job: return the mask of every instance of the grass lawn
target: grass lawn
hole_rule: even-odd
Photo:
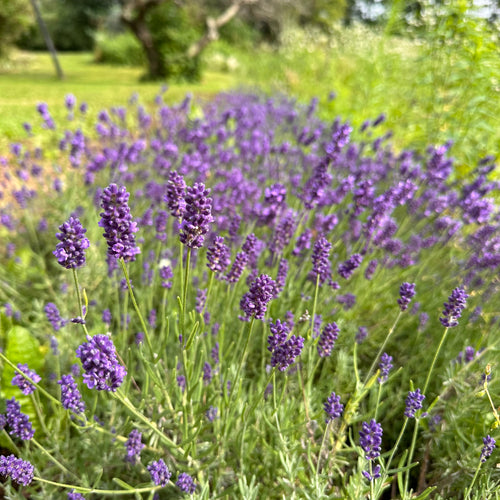
[[[72,93],[77,97],[78,102],[87,101],[90,113],[94,113],[105,107],[120,105],[124,105],[134,92],[138,92],[142,102],[146,104],[153,100],[161,87],[161,83],[141,82],[140,77],[143,69],[135,67],[114,66],[94,63],[90,53],[67,53],[59,54],[59,59],[65,76],[64,80],[58,80],[50,56],[46,53],[29,53],[20,51],[15,53],[11,61],[0,68],[0,144],[24,136],[22,125],[25,120],[34,124],[41,122],[35,109],[38,102],[46,102],[55,118],[65,113],[62,108],[65,94]],[[201,82],[194,84],[175,84],[170,88],[165,97],[168,102],[179,102],[188,91],[198,96],[210,95],[233,87],[237,84],[234,75],[205,71]]]

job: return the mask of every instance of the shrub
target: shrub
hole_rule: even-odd
[[[94,60],[97,62],[111,64],[137,66],[143,66],[145,63],[145,58],[142,47],[134,36],[129,32],[114,34],[99,32],[96,36],[96,40],[94,52]]]

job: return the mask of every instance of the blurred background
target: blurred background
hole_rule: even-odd
[[[339,116],[356,126],[385,113],[385,131],[393,131],[393,141],[399,146],[421,148],[451,140],[455,143],[452,150],[462,174],[470,171],[480,158],[498,151],[500,140],[498,118],[500,83],[499,22],[500,0],[74,0],[0,0],[0,136],[2,141],[17,139],[22,134],[22,123],[36,118],[35,104],[45,101],[57,116],[57,106],[63,114],[64,95],[71,92],[81,101],[87,101],[91,112],[113,105],[123,105],[136,91],[144,103],[152,102],[161,85],[168,84],[167,100],[177,101],[189,91],[200,99],[208,99],[220,91],[250,89],[270,93],[286,93],[305,103],[318,99],[318,114],[327,120]]]

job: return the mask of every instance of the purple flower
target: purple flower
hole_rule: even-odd
[[[123,258],[125,262],[135,261],[135,256],[140,253],[140,249],[135,246],[135,237],[134,233],[137,232],[137,224],[132,221],[132,217],[128,204],[129,194],[124,186],[119,187],[115,184],[111,184],[101,193],[101,206],[103,210],[100,215],[99,226],[105,229],[104,236],[107,242],[108,248],[108,256],[117,259]]]
[[[340,331],[336,323],[332,322],[325,325],[318,342],[317,349],[318,353],[321,358],[330,356],[333,348],[338,337],[339,331]]]
[[[339,418],[342,414],[344,407],[344,405],[340,403],[340,396],[337,396],[333,391],[329,397],[328,396],[327,402],[324,403],[324,410],[327,415],[325,422],[327,423],[336,418]]]
[[[275,337],[271,342],[269,337],[268,340],[269,345],[268,348],[272,353],[271,360],[271,366],[276,367],[282,372],[295,362],[296,357],[300,355],[304,345],[304,338],[293,335],[288,339],[281,342]],[[274,348],[270,348],[273,346],[274,344]]]
[[[365,277],[367,280],[371,280],[376,269],[378,264],[378,262],[375,258],[374,260],[371,260],[368,264],[365,271]]]
[[[171,475],[169,470],[163,460],[164,459],[160,459],[151,463],[147,467],[148,471],[150,472],[151,478],[155,485],[165,487],[170,479]]]
[[[34,433],[31,422],[29,421],[29,417],[20,411],[20,404],[13,398],[6,401],[6,419],[10,430],[9,434],[16,436],[23,440],[29,440],[33,437]]]
[[[74,107],[76,103],[76,99],[74,95],[70,93],[65,96],[65,104],[66,108],[70,111],[73,110]]]
[[[210,422],[213,422],[218,416],[218,408],[211,405],[205,414],[207,418]]]
[[[213,245],[209,246],[207,250],[207,266],[212,272],[217,273],[224,272],[230,263],[230,250],[228,246],[224,244],[224,238],[216,235]]]
[[[458,318],[460,318],[462,310],[466,307],[466,300],[468,297],[468,295],[463,288],[457,287],[452,292],[448,299],[448,302],[444,303],[443,316],[439,318],[442,325],[446,327],[454,327],[458,325]]]
[[[413,283],[404,282],[400,287],[400,297],[397,301],[400,307],[401,311],[405,311],[408,307],[408,306],[415,294],[415,284]]]
[[[69,375],[63,375],[57,383],[61,386],[61,399],[62,405],[65,409],[70,410],[78,414],[84,413],[85,409],[85,404],[82,400],[82,396],[78,389],[77,385],[72,375],[68,374]]]
[[[494,438],[492,438],[488,435],[487,437],[483,438],[483,441],[484,445],[482,449],[481,454],[480,461],[484,463],[491,455],[493,452],[495,448],[496,442]]]
[[[12,454],[8,456],[0,456],[0,474],[6,477],[9,477],[18,484],[26,486],[32,482],[34,474],[34,466],[29,462],[16,457],[16,456]]]
[[[81,494],[72,490],[67,494],[67,500],[85,500],[84,496]]]
[[[288,268],[289,268],[287,259],[281,258],[278,267],[277,275],[276,280],[276,295],[282,292],[285,286],[288,272]]]
[[[370,482],[377,478],[381,477],[380,470],[381,472],[381,467],[380,465],[376,465],[371,471],[372,472],[364,470],[362,471],[362,475]]]
[[[18,386],[21,390],[23,394],[27,395],[31,394],[36,390],[35,386],[22,375],[17,372],[16,373],[12,380],[12,385]],[[27,364],[23,364],[19,363],[17,366],[21,371],[29,377],[32,381],[36,383],[40,382],[41,378],[35,371],[29,369]]]
[[[122,384],[123,380],[127,373],[124,367],[120,365],[118,361],[115,347],[111,339],[105,335],[96,335],[93,337],[87,336],[88,342],[82,344],[76,350],[76,354],[81,360],[85,373],[83,377],[85,383],[89,389],[95,388],[98,390],[115,391]]]
[[[361,255],[356,253],[354,254],[347,260],[338,266],[338,271],[339,275],[345,279],[347,279],[351,276],[355,269],[359,267],[363,259]]]
[[[136,463],[140,456],[141,451],[146,446],[141,442],[142,434],[137,429],[133,429],[130,433],[128,439],[125,444],[127,455],[125,460],[131,463]]]
[[[362,423],[362,428],[359,432],[360,438],[360,445],[365,453],[365,458],[368,460],[372,460],[380,456],[382,437],[383,431],[382,426],[373,419],[369,423],[365,422]]]
[[[186,473],[180,473],[176,482],[176,486],[182,491],[189,494],[193,494],[196,490],[196,486],[192,477]]]
[[[56,245],[56,249],[53,253],[56,257],[60,265],[67,269],[75,269],[81,267],[85,264],[85,249],[89,248],[90,242],[84,235],[86,231],[78,218],[71,217],[58,228],[60,232],[56,233],[56,237],[61,242]]]
[[[254,282],[250,286],[249,292],[246,293],[242,298],[240,302],[240,308],[245,314],[244,320],[248,320],[252,317],[259,319],[263,319],[267,309],[267,305],[271,299],[275,296],[276,290],[276,283],[270,276],[263,274],[256,278]]]
[[[381,357],[380,360],[379,366],[380,372],[380,377],[378,378],[378,382],[382,384],[383,383],[387,380],[389,373],[393,366],[392,363],[393,358],[386,353],[384,352]]]
[[[112,317],[110,310],[107,308],[103,310],[102,315],[102,320],[105,324],[109,325],[111,323]]]
[[[360,344],[365,340],[368,335],[368,331],[366,327],[362,326],[360,326],[355,336],[355,340],[357,344]]]
[[[248,261],[249,257],[247,253],[243,251],[244,252],[238,252],[232,265],[230,269],[225,278],[228,283],[235,283],[239,280]]]
[[[47,303],[44,309],[47,318],[51,324],[54,330],[57,331],[61,328],[66,324],[66,320],[62,319],[60,315],[59,311],[57,307],[54,303]]]
[[[208,197],[210,190],[205,188],[204,183],[197,183],[192,187],[187,187],[185,200],[186,202],[186,207],[180,227],[180,241],[187,246],[194,249],[202,247],[204,242],[204,237],[209,232],[210,225],[213,221],[212,212],[212,199]]]
[[[164,266],[160,267],[159,272],[160,278],[162,279],[162,283],[161,286],[168,289],[172,287],[172,283],[171,280],[173,277],[173,271],[171,267],[167,265],[168,266]]]
[[[319,283],[322,284],[330,279],[330,273],[331,275],[330,267],[329,254],[331,250],[332,246],[322,235],[315,243],[312,258],[313,267],[312,274],[315,280],[319,278]]]
[[[166,194],[163,200],[166,202],[171,215],[180,219],[184,214],[186,206],[185,196],[186,186],[183,176],[174,171],[170,171],[166,190]]]
[[[406,399],[406,407],[404,413],[405,416],[409,418],[414,418],[417,411],[421,409],[423,405],[422,405],[424,398],[425,400],[425,395],[421,394],[420,389],[415,390],[417,391],[410,391]]]

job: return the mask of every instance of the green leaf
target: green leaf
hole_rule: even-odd
[[[116,477],[112,477],[114,478],[112,480],[126,490],[134,490],[135,488],[124,481],[123,480]]]
[[[432,486],[430,487],[429,487],[417,497],[414,497],[414,500],[423,500],[427,498],[437,487],[438,486]]]

